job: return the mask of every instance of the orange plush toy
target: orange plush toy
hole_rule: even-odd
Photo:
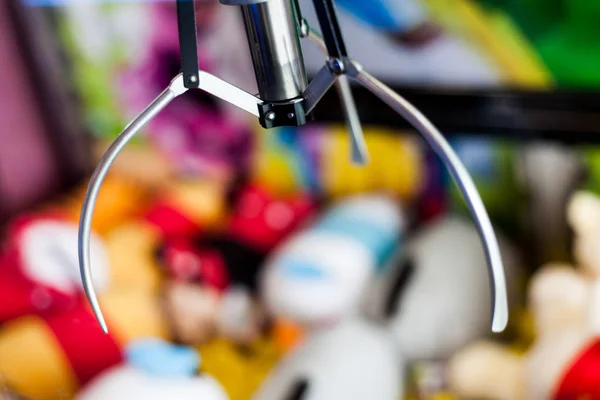
[[[139,215],[144,208],[148,201],[150,196],[148,188],[136,181],[119,175],[115,173],[110,173],[106,178],[99,193],[96,204],[92,226],[93,231],[99,234],[104,234],[118,225],[124,220]],[[87,186],[87,183],[63,200],[51,205],[49,209],[56,209],[60,212],[65,214],[74,223],[78,224],[84,197]]]
[[[157,259],[157,253],[165,241],[185,238],[203,231],[215,229],[222,224],[224,213],[225,184],[194,180],[175,182],[166,187],[141,218],[126,221],[106,234],[105,239],[108,250],[112,276],[112,285],[116,287],[136,287],[156,291],[160,286],[162,276],[161,267]]]

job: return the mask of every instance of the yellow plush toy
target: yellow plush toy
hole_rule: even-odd
[[[199,350],[202,355],[202,361],[203,370],[214,377],[222,384],[231,400],[246,400],[250,399],[267,375],[273,368],[282,355],[272,337],[266,336],[259,339],[247,347],[241,347],[233,342],[225,339],[216,339],[200,347]]]
[[[349,134],[346,127],[342,125],[329,125],[324,127],[272,134],[258,133],[259,149],[255,158],[253,173],[257,182],[274,193],[281,194],[297,193],[307,189],[320,191],[327,196],[338,197],[372,191],[383,191],[409,200],[420,193],[425,167],[419,142],[414,135],[407,135],[395,130],[369,127],[365,127],[365,138],[369,152],[373,155],[367,165],[359,166],[353,165],[350,159]]]
[[[349,156],[350,152],[347,128],[343,126],[330,127],[323,151],[321,175],[320,176],[325,193],[337,197],[353,194],[372,191],[384,191],[402,198],[412,198],[420,192],[424,166],[421,150],[416,139],[408,135],[403,135],[397,131],[374,128],[365,128],[365,137],[369,153],[373,155],[366,166],[357,166],[352,164]]]

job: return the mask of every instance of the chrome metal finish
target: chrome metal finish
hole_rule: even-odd
[[[357,63],[346,64],[348,76],[372,92],[401,115],[418,130],[443,161],[461,192],[468,206],[476,225],[483,244],[489,269],[492,290],[493,308],[492,328],[493,332],[500,332],[504,330],[508,321],[508,304],[506,290],[506,284],[503,265],[497,240],[493,227],[481,198],[468,172],[454,151],[436,127],[416,108],[402,97],[365,71]]]
[[[357,165],[366,165],[369,161],[369,155],[363,131],[348,79],[347,75],[339,75],[336,84],[336,88],[341,99],[345,116],[347,129],[348,130],[351,148],[351,162]]]
[[[339,77],[333,73],[328,66],[323,66],[310,83],[302,95],[305,101],[305,111],[307,115],[312,112],[316,105],[336,81]]]
[[[258,105],[263,103],[262,100],[229,83],[224,81],[217,77],[204,71],[199,71],[200,84],[198,89],[203,90],[244,110],[258,117],[259,116]]]
[[[297,25],[293,7],[290,0],[270,0],[266,2],[242,6],[242,10],[259,90],[261,99],[270,102],[279,102],[289,100],[300,96],[307,86],[307,81]]]
[[[342,108],[346,118],[346,126],[350,135],[351,145],[351,159],[354,164],[361,165],[366,165],[369,161],[369,156],[363,131],[358,112],[351,90],[348,80],[345,75],[340,75],[336,81],[336,89],[342,102]],[[321,36],[309,26],[306,20],[302,20],[302,24],[300,30],[303,37],[307,38],[323,51],[327,55],[327,49]],[[345,72],[344,64],[339,72]]]
[[[92,276],[92,268],[90,258],[90,239],[93,214],[98,194],[104,179],[117,156],[132,138],[176,97],[187,91],[184,86],[183,75],[179,74],[163,92],[143,111],[131,122],[111,145],[100,161],[93,174],[84,199],[79,225],[78,254],[81,274],[84,290],[95,314],[104,332],[109,331],[104,319],[94,290]]]
[[[131,139],[149,122],[174,99],[188,90],[184,85],[183,75],[179,74],[173,79],[168,88],[164,91],[140,114],[130,123],[111,145],[100,161],[90,181],[83,204],[80,218],[78,248],[80,268],[84,289],[94,312],[103,330],[107,333],[107,326],[101,312],[99,304],[93,287],[92,276],[92,269],[90,259],[90,238],[93,213],[100,188],[108,171],[118,155]],[[210,74],[200,70],[198,75],[200,79],[200,84],[199,88],[236,106],[256,116],[260,115],[257,106],[263,102],[254,96]]]

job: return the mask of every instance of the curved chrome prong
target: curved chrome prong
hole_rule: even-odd
[[[508,304],[506,290],[506,284],[503,265],[497,240],[490,220],[482,200],[471,177],[459,158],[440,132],[422,113],[411,104],[384,84],[366,72],[357,63],[347,63],[353,65],[346,65],[348,75],[357,82],[369,90],[395,110],[418,130],[442,160],[451,174],[462,194],[474,219],[483,244],[490,273],[492,292],[492,331],[499,332],[504,330],[508,322]]]
[[[100,308],[94,289],[92,279],[90,255],[90,239],[93,214],[98,194],[104,179],[117,156],[132,138],[176,97],[188,90],[184,86],[183,75],[179,74],[161,94],[142,112],[131,122],[110,146],[101,159],[92,176],[84,199],[80,218],[78,242],[78,253],[81,276],[85,293],[98,320],[104,332],[108,334],[108,329]]]

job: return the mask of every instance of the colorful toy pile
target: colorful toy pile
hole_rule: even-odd
[[[182,178],[141,188],[131,176],[124,178],[117,167],[102,193],[95,220],[93,271],[110,334],[103,334],[81,291],[76,253],[77,216],[82,192],[16,219],[8,227],[0,261],[0,374],[3,386],[30,400],[134,398],[162,399],[173,395],[181,398],[281,400],[308,393],[312,399],[400,399],[413,389],[402,378],[417,359],[445,359],[467,342],[484,335],[490,314],[483,300],[489,293],[484,257],[473,226],[459,217],[444,217],[423,227],[415,236],[408,229],[413,211],[398,197],[377,192],[341,196],[328,201],[316,198],[308,191],[279,193],[251,180],[223,181]],[[465,248],[460,257],[451,256],[458,245]]]

